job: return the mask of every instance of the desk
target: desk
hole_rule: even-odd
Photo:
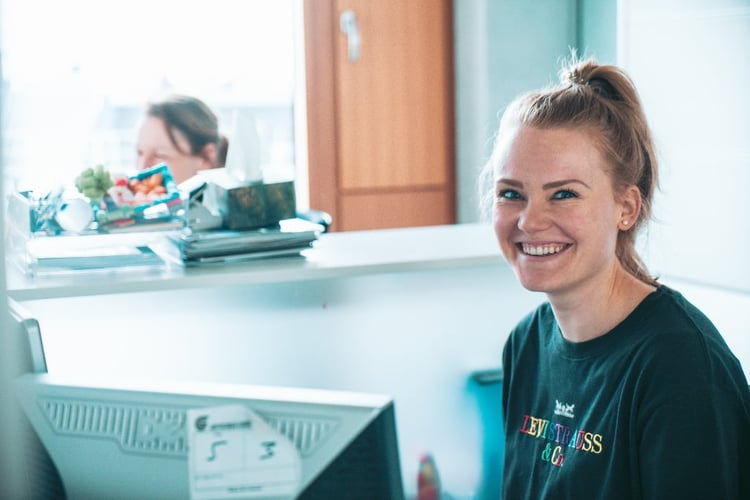
[[[541,296],[522,290],[499,253],[491,226],[480,224],[324,234],[304,259],[281,259],[211,268],[178,269],[160,273],[31,280],[19,275],[9,275],[8,294],[29,309],[41,322],[50,372],[80,376],[144,376],[159,379],[312,387],[385,393],[395,397],[402,468],[407,495],[415,492],[418,461],[423,451],[434,454],[446,490],[458,498],[491,495],[497,486],[501,449],[499,385],[479,386],[469,380],[474,371],[498,367],[505,338],[518,319],[541,300]]]

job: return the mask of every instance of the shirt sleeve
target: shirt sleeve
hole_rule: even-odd
[[[748,498],[742,482],[744,476],[750,474],[750,462],[745,456],[750,450],[750,435],[748,418],[738,401],[737,395],[709,383],[697,383],[683,387],[664,387],[664,398],[647,409],[643,417],[638,439],[638,457],[643,499],[658,499],[673,498],[702,500],[717,499],[727,500]]]

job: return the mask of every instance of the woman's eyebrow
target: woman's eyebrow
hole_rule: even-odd
[[[580,180],[576,179],[564,179],[566,180],[555,181],[544,184],[542,187],[546,190],[558,188],[568,184],[580,184],[589,189],[591,188],[584,182]]]
[[[496,184],[505,184],[516,187],[523,187],[523,183],[522,182],[511,179],[503,178],[501,178],[496,180]]]
[[[546,190],[558,188],[568,184],[580,184],[590,189],[590,186],[584,182],[578,179],[563,179],[565,180],[554,181],[546,183],[541,187]],[[501,178],[496,181],[496,184],[504,184],[516,187],[521,188],[523,187],[523,183],[519,181],[505,178]]]

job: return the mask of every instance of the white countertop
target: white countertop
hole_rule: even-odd
[[[504,264],[490,224],[477,223],[454,225],[332,233],[323,234],[310,250],[305,250],[304,257],[276,258],[251,262],[189,268],[175,266],[166,270],[133,272],[120,270],[109,273],[75,273],[62,276],[29,277],[13,266],[8,266],[7,279],[8,295],[18,301],[177,289],[217,287],[341,277],[364,274],[481,265]]]

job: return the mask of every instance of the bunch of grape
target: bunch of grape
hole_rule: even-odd
[[[101,200],[104,196],[109,188],[113,186],[113,181],[109,172],[101,165],[98,165],[94,168],[90,167],[85,170],[76,178],[75,183],[76,188],[85,196],[91,200]]]

